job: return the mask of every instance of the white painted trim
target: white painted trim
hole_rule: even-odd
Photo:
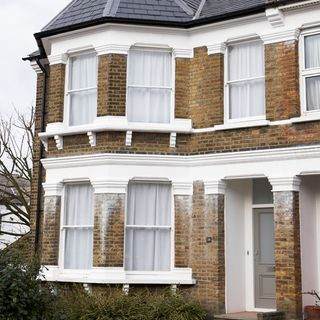
[[[174,182],[172,183],[173,195],[193,195],[193,183],[191,182]]]
[[[48,58],[48,59],[50,66],[57,64],[67,64],[68,56],[66,53],[62,53],[62,54],[53,55],[49,55]]]
[[[34,61],[30,61],[30,65],[33,70],[38,74],[42,74],[43,73],[37,62],[33,60]]]
[[[198,166],[236,164],[251,162],[264,162],[306,159],[316,159],[320,158],[320,145],[307,146],[284,148],[267,149],[259,150],[232,152],[198,155],[186,156],[164,155],[127,154],[115,154],[111,153],[103,154],[95,154],[76,156],[72,156],[57,158],[46,158],[41,160],[46,170],[53,169],[86,166],[92,166],[114,164],[120,165],[131,164],[144,166],[148,165],[156,166],[160,165],[165,166],[178,166],[189,167]]]
[[[266,16],[269,22],[273,28],[282,27],[284,26],[284,16],[282,12],[279,8],[270,8],[266,9]]]
[[[130,45],[109,44],[108,44],[104,45],[98,46],[95,47],[95,51],[96,51],[98,56],[103,55],[112,54],[116,54],[127,55],[130,48]]]
[[[291,177],[276,177],[278,178],[269,177],[269,181],[273,188],[272,187],[272,192],[292,191],[294,191],[299,192],[300,190],[301,178],[297,177],[298,176],[293,176]]]
[[[45,193],[45,197],[54,196],[62,196],[63,184],[60,182],[55,182],[57,183],[52,182],[50,183],[43,183],[42,185],[44,189]]]
[[[224,195],[226,191],[226,185],[225,181],[221,180],[217,181],[204,181],[205,190],[205,194],[207,195],[214,194],[220,194]]]
[[[187,58],[189,59],[194,57],[194,50],[192,49],[184,49],[174,48],[173,51],[173,56],[176,58]]]
[[[192,277],[192,269],[188,268],[175,268],[169,272],[129,272],[124,270],[124,268],[101,268],[93,267],[92,269],[84,270],[72,270],[62,269],[57,266],[46,266],[43,268],[45,280],[51,282],[69,282],[88,283],[111,284],[169,284],[192,285],[197,282]]]
[[[127,186],[129,181],[128,180],[118,181],[108,181],[102,180],[100,181],[91,181],[91,183],[94,189],[94,194],[126,194]]]
[[[299,37],[300,33],[300,31],[297,27],[296,29],[289,30],[278,32],[266,34],[261,34],[260,36],[263,41],[265,45],[270,44],[281,42],[292,41],[297,41]]]
[[[217,44],[207,45],[208,53],[208,55],[217,54],[219,53],[224,54],[226,50],[226,44],[224,43],[215,43]]]

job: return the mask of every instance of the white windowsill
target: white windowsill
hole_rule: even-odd
[[[190,119],[174,119],[173,123],[168,124],[164,123],[137,123],[139,122],[132,123],[128,122],[127,118],[125,117],[105,116],[107,117],[97,117],[94,122],[95,123],[90,124],[74,126],[68,126],[61,122],[48,124],[46,128],[46,132],[40,133],[39,136],[41,138],[48,138],[56,136],[65,136],[77,134],[85,134],[89,132],[115,131],[119,131],[148,132],[158,132],[169,133],[173,132],[178,133],[192,133],[192,123]]]
[[[311,111],[303,114],[299,117],[289,119],[291,120],[291,123],[298,123],[303,122],[316,121],[320,120],[320,111]]]
[[[86,283],[109,284],[171,284],[192,285],[196,283],[194,279],[192,279],[192,269],[188,268],[176,268],[169,272],[134,272],[125,271],[124,268],[94,268],[87,270],[68,270],[60,268],[57,266],[45,266],[44,273],[45,280],[52,282],[71,282]]]
[[[218,125],[214,126],[215,130],[217,131],[222,130],[235,129],[240,128],[244,128],[260,126],[267,126],[270,124],[270,120],[260,119],[258,120],[250,120],[244,121],[230,122],[220,125]]]

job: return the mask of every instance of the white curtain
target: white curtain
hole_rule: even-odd
[[[93,190],[90,184],[79,184],[77,185],[70,185],[66,186],[65,199],[64,229],[65,235],[64,269],[89,269],[92,265],[93,241]]]
[[[128,187],[127,213],[126,224],[126,237],[125,266],[126,270],[145,271],[170,271],[171,241],[171,185],[162,183],[153,183],[131,182]]]
[[[229,69],[228,79],[229,83],[229,109],[230,111],[229,118],[232,119],[260,116],[265,114],[265,92],[264,69],[264,47],[262,41],[258,40],[259,41],[249,42],[237,45],[232,45],[228,47]]]
[[[97,59],[96,54],[84,54],[86,55],[75,56],[70,59],[70,83],[69,87],[70,93],[70,101],[69,124],[72,125],[78,125],[92,123],[96,116],[97,100]]]
[[[312,68],[320,68],[320,34],[316,34],[318,35],[314,35],[305,37],[305,59],[306,67],[307,69]]]
[[[317,77],[312,77],[306,78],[306,82],[307,106],[307,110],[310,111],[315,110],[319,110],[320,108],[320,76],[315,76]]]
[[[127,104],[128,108],[127,113],[129,122],[165,123],[169,123],[170,119],[172,88],[172,58],[171,53],[167,52],[142,50],[136,50],[134,49],[129,52],[128,65],[128,100]]]

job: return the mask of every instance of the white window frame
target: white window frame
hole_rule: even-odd
[[[172,124],[174,123],[175,115],[175,70],[176,66],[174,54],[172,49],[152,46],[132,46],[129,50],[127,56],[127,62],[126,85],[126,119],[128,119],[128,101],[129,87],[150,88],[171,89],[171,95],[170,116],[170,123],[164,123],[164,125]],[[172,80],[171,78],[172,83],[171,87],[147,86],[135,86],[129,85],[129,69],[130,60],[129,58],[130,52],[135,50],[141,51],[162,52],[171,53],[171,65],[172,71],[171,69]],[[148,122],[128,122],[131,124],[144,124]],[[159,125],[159,123],[153,122],[147,124]],[[160,125],[163,125],[161,122]]]
[[[64,116],[63,120],[65,128],[66,127],[75,127],[82,126],[90,124],[91,123],[80,125],[70,125],[70,101],[71,93],[84,91],[87,90],[96,90],[97,94],[97,98],[98,96],[98,56],[96,51],[91,49],[90,50],[86,49],[85,50],[73,52],[69,54],[68,55],[67,63],[66,64],[65,79],[65,83],[64,106]],[[97,77],[96,86],[92,87],[85,88],[73,90],[70,90],[71,67],[71,58],[83,55],[87,55],[88,54],[95,54],[96,56],[97,72]],[[98,101],[96,101],[96,111],[98,106]],[[96,116],[97,118],[97,114],[96,112]]]
[[[126,194],[125,201],[124,232],[123,263],[123,267],[127,275],[140,275],[144,274],[161,275],[164,273],[171,272],[175,269],[175,220],[174,203],[174,199],[173,186],[172,181],[165,179],[137,179],[135,178],[130,180],[129,179],[128,187],[129,185],[130,182],[144,183],[157,184],[169,184],[171,187],[171,196],[170,194],[171,200],[171,224],[170,228],[171,230],[170,234],[171,238],[170,270],[166,271],[131,271],[125,269],[126,251],[126,245],[127,225],[128,205],[127,200],[128,202],[128,192]],[[141,227],[152,228],[160,228],[155,226],[137,226],[137,228]],[[168,225],[164,227],[169,227]]]
[[[71,185],[90,184],[91,184],[89,180],[81,180],[77,181],[75,180],[73,181],[66,181],[63,186],[62,191],[61,201],[60,218],[60,224],[59,231],[60,235],[59,248],[58,261],[58,265],[61,270],[65,270],[67,272],[71,272],[72,270],[76,270],[76,272],[80,272],[82,270],[88,270],[92,269],[93,265],[93,261],[91,261],[91,268],[89,269],[67,269],[63,266],[65,266],[64,260],[65,254],[65,242],[66,228],[70,228],[75,226],[68,226],[64,225],[64,218],[66,214],[66,187]],[[93,232],[94,230],[94,224],[90,225],[86,225],[76,226],[81,228],[85,227],[92,228]],[[93,216],[94,218],[94,200],[92,210]]]
[[[310,30],[304,30],[301,32],[299,44],[300,60],[299,58],[300,80],[300,92],[301,114],[302,116],[306,116],[315,115],[320,116],[320,110],[307,110],[307,102],[306,79],[312,77],[316,76],[320,76],[320,68],[306,69],[305,66],[305,37],[320,34],[320,27],[318,28],[314,28]]]
[[[238,82],[242,82],[250,80],[260,79],[264,79],[265,84],[265,47],[263,42],[261,38],[257,36],[250,36],[248,37],[242,38],[238,40],[228,41],[226,44],[224,59],[224,67],[225,65],[224,72],[224,124],[229,123],[250,122],[257,121],[266,120],[266,95],[264,100],[265,110],[265,114],[260,116],[247,117],[243,118],[234,119],[230,119],[230,84]],[[230,46],[240,45],[242,44],[259,41],[257,40],[261,41],[264,48],[264,57],[263,61],[264,71],[264,75],[259,77],[251,77],[251,78],[229,81],[229,54]]]

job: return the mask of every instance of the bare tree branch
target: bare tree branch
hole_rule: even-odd
[[[27,114],[20,113],[17,109],[12,117],[0,119],[0,204],[5,208],[5,212],[0,212],[0,222],[6,216],[5,224],[19,225],[22,227],[30,227],[30,202],[32,178],[32,167],[34,156],[33,146],[35,118],[34,108],[32,107]],[[10,230],[0,230],[0,235],[4,234],[12,236],[22,236],[21,232]],[[8,217],[14,217],[11,222],[8,221]]]

